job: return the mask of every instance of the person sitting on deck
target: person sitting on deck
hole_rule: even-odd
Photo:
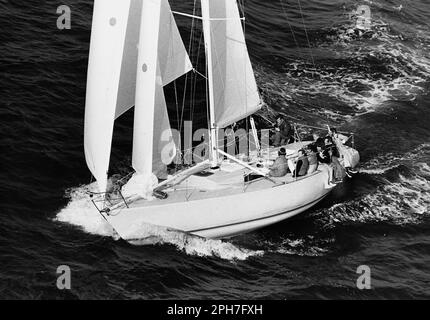
[[[314,144],[310,144],[308,147],[308,159],[309,163],[308,174],[312,174],[314,172],[318,169],[318,161],[317,154],[318,152],[316,147]]]
[[[309,163],[307,155],[303,149],[302,149],[298,151],[298,156],[299,156],[296,163],[296,168],[293,173],[293,177],[297,177],[304,176],[307,174],[309,166]]]
[[[280,115],[276,118],[275,133],[272,139],[273,145],[276,147],[290,143],[293,133],[293,131],[290,124]]]
[[[278,156],[274,163],[270,168],[269,176],[274,177],[282,177],[286,175],[288,171],[288,163],[286,157],[286,152],[285,148],[280,148],[279,153],[278,151]]]

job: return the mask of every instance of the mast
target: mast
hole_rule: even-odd
[[[161,0],[152,1],[148,0],[143,0],[142,11],[139,42],[138,52],[137,71],[134,124],[133,143],[133,166],[137,173],[149,177],[152,173],[152,169],[154,125],[154,110],[156,97],[157,57],[159,34],[159,26],[161,11]]]
[[[218,128],[215,122],[215,100],[214,96],[213,75],[212,43],[211,34],[211,28],[210,13],[209,0],[201,0],[202,18],[204,37],[206,56],[209,96],[209,117],[210,121],[209,125],[210,133],[210,147],[209,154],[212,166],[213,167],[218,167],[218,151],[217,153],[218,145],[217,132]]]

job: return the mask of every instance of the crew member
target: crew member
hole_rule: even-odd
[[[278,151],[278,156],[274,163],[270,168],[269,176],[274,177],[282,177],[286,175],[288,171],[288,163],[286,157],[286,152],[285,148],[280,148],[279,153]]]
[[[289,143],[293,135],[293,131],[290,124],[280,115],[276,118],[275,133],[272,139],[274,147],[278,147]]]

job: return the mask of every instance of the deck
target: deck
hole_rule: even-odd
[[[262,177],[249,182],[245,182],[244,177],[251,172],[239,164],[229,160],[224,160],[218,169],[212,169],[203,166],[200,170],[191,170],[186,176],[178,180],[182,181],[173,185],[167,185],[161,190],[169,195],[167,199],[154,199],[149,201],[141,198],[127,199],[128,206],[131,208],[156,206],[175,203],[200,200],[212,198],[217,198],[236,194],[252,192],[275,187],[282,185],[296,182],[310,177],[319,174],[319,170],[309,175],[297,178],[294,178],[290,172],[286,176],[277,178],[273,177],[269,179]],[[264,159],[266,160],[275,160],[279,148],[270,148]],[[296,143],[287,146],[287,154],[292,154],[297,150],[303,147],[303,144]],[[248,163],[254,167],[258,162],[252,161]],[[201,171],[206,174],[200,175]],[[122,208],[122,205],[115,208]]]

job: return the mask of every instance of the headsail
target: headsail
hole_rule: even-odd
[[[93,18],[89,59],[85,116],[84,143],[87,165],[98,182],[98,186],[101,193],[106,190],[112,138],[119,83],[128,16],[130,4],[130,0],[95,0]]]
[[[157,171],[171,161],[176,155],[176,150],[171,132],[163,90],[163,86],[169,83],[192,69],[191,63],[182,41],[167,0],[143,0],[142,15],[141,19],[142,23],[139,44],[139,57],[137,65],[136,99],[133,146],[133,166],[138,174],[149,177],[152,172]]]
[[[176,156],[176,147],[171,128],[162,84],[160,75],[158,75],[158,79],[156,83],[155,93],[154,122],[153,134],[154,138],[152,162],[152,171],[157,178],[166,179],[167,177],[167,164],[170,164]]]
[[[88,166],[98,182],[101,193],[106,190],[114,120],[135,105],[137,70],[142,70],[142,66],[138,66],[138,52],[141,24],[143,20],[158,33],[158,46],[152,42],[146,43],[149,53],[154,55],[151,64],[145,65],[153,70],[159,65],[159,71],[155,72],[153,85],[148,88],[145,84],[139,89],[142,96],[152,95],[154,97],[152,105],[142,104],[136,114],[142,113],[144,118],[151,113],[155,132],[151,133],[153,140],[145,139],[143,135],[136,134],[134,145],[140,147],[134,148],[135,168],[142,168],[144,160],[156,168],[161,161],[166,161],[175,150],[162,87],[191,70],[192,65],[184,46],[167,0],[95,0],[88,73],[87,96],[85,122],[85,153]],[[154,9],[159,6],[159,21],[154,25]],[[150,40],[144,36],[143,43]],[[159,155],[160,150],[164,151],[163,156]],[[152,48],[156,49],[156,53],[151,53]],[[138,120],[138,126],[142,125],[142,121]],[[153,160],[150,159],[152,147]],[[142,12],[147,12],[144,18]]]
[[[193,69],[192,65],[186,51],[176,23],[167,0],[157,0],[161,2],[161,10],[160,14],[158,48],[158,58],[163,85],[166,85]],[[132,107],[135,103],[136,76],[140,28],[142,17],[142,5],[145,0],[131,0],[131,2],[128,19],[126,39],[123,56],[120,84],[120,88],[118,96],[116,115],[116,119]],[[150,21],[154,22],[154,16]]]
[[[252,67],[246,45],[238,7],[236,0],[204,0],[201,7],[208,6],[209,17],[203,16],[203,19],[210,19],[210,23],[204,23],[204,27],[209,29],[211,41],[210,45],[212,56],[212,66],[207,66],[212,69],[212,75],[214,102],[215,120],[212,119],[218,127],[223,128],[256,112],[260,107],[261,102]]]

